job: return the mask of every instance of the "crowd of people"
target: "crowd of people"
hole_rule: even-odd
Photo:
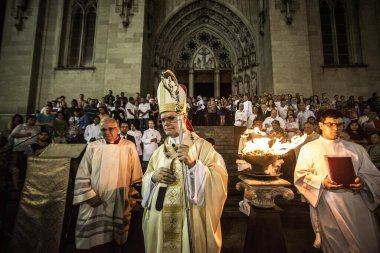
[[[195,126],[231,125],[249,128],[258,127],[269,134],[289,139],[297,134],[306,133],[313,139],[320,134],[320,129],[317,124],[320,114],[327,109],[336,109],[344,114],[344,128],[340,138],[360,144],[366,147],[375,165],[380,169],[380,120],[378,116],[380,112],[380,97],[375,93],[369,98],[349,96],[348,100],[344,95],[335,95],[330,98],[329,94],[323,93],[321,97],[317,95],[306,98],[298,93],[294,95],[289,94],[275,95],[264,92],[261,96],[231,95],[227,97],[208,98],[200,96],[194,98],[188,97],[186,102],[186,115],[191,124]],[[102,138],[100,122],[108,117],[116,120],[120,127],[120,134],[136,144],[137,151],[145,168],[153,151],[161,140],[161,135],[157,130],[160,126],[159,108],[156,97],[150,95],[142,96],[138,93],[133,97],[126,97],[123,91],[115,96],[111,89],[102,99],[93,98],[85,98],[84,94],[80,94],[77,99],[72,99],[69,107],[63,95],[49,102],[34,114],[27,116],[26,120],[19,114],[14,115],[8,125],[8,130],[2,131],[3,143],[3,149],[14,145],[10,168],[12,176],[15,180],[20,176],[24,176],[26,162],[25,153],[29,145],[38,141],[40,128],[48,134],[48,143],[89,143]],[[29,148],[28,155],[32,154]],[[13,188],[18,189],[17,184]]]
[[[19,114],[15,114],[9,123],[8,128],[0,133],[0,153],[1,165],[0,184],[4,184],[7,178],[12,182],[13,190],[19,191],[25,178],[27,157],[40,154],[50,143],[87,143],[118,144],[122,138],[133,142],[143,170],[129,179],[135,181],[142,177],[142,172],[146,170],[150,177],[146,184],[153,190],[154,185],[148,182],[174,183],[167,174],[173,172],[162,170],[152,170],[149,160],[158,162],[152,158],[162,139],[159,129],[162,125],[167,135],[173,131],[171,124],[176,122],[175,109],[171,107],[168,114],[166,108],[159,108],[158,98],[148,94],[144,97],[137,93],[135,97],[125,97],[124,93],[114,96],[111,89],[107,94],[99,100],[95,98],[87,98],[82,94],[68,106],[63,95],[49,102],[42,108],[26,118]],[[345,96],[334,95],[332,99],[324,92],[320,98],[316,95],[306,98],[298,94],[294,96],[289,94],[276,95],[265,93],[260,96],[240,95],[231,95],[227,98],[208,98],[199,96],[195,98],[185,97],[183,111],[185,118],[184,124],[190,123],[195,126],[221,126],[228,125],[244,128],[258,128],[271,136],[288,140],[294,136],[303,133],[308,135],[304,144],[316,139],[323,134],[321,124],[329,128],[340,127],[339,139],[359,144],[366,149],[373,164],[380,170],[380,120],[378,116],[380,112],[380,97],[375,93],[368,99],[351,96],[346,100]],[[332,109],[342,114],[342,122],[322,122],[323,115]],[[102,203],[99,199],[85,194],[85,201],[96,206]],[[184,154],[190,151],[186,150],[182,157],[189,168],[195,166],[196,162]],[[170,151],[171,147],[170,143],[166,143],[163,153]],[[172,144],[176,143],[175,135],[171,135]],[[194,142],[194,136],[190,134],[190,141]],[[137,171],[141,170],[139,165],[135,164]],[[300,148],[295,149],[297,157]],[[78,203],[82,203],[83,199],[78,199]],[[122,140],[122,144],[129,143]],[[107,140],[107,136],[112,139]]]

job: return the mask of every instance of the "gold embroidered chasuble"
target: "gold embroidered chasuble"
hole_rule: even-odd
[[[182,170],[181,163],[176,157],[176,153],[173,147],[169,143],[167,138],[164,144],[159,147],[154,153],[149,163],[146,173],[144,174],[142,192],[144,197],[151,184],[150,180],[153,173],[160,167],[168,167],[172,169],[177,179],[176,182],[170,185],[159,183],[154,188],[148,207],[144,210],[143,223],[143,227],[145,246],[145,251],[151,253],[185,253],[189,252],[189,246],[186,217]],[[222,243],[222,239],[220,223],[220,219],[227,194],[227,180],[228,178],[226,170],[218,158],[218,154],[213,148],[211,144],[199,137],[194,133],[188,131],[184,133],[184,144],[190,146],[190,152],[193,157],[204,166],[205,174],[204,202],[202,206],[191,203],[192,234],[196,253],[220,252]],[[160,187],[167,187],[162,210],[158,211],[156,207]]]

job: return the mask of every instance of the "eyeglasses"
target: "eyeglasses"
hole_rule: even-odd
[[[330,128],[334,126],[336,126],[338,128],[342,128],[344,126],[344,122],[335,123],[331,122],[323,122],[323,124]]]
[[[175,121],[176,121],[177,117],[175,116],[167,116],[169,117],[161,118],[162,123],[169,122],[167,123],[171,123]]]
[[[115,127],[111,128],[113,127],[109,128],[101,128],[101,130],[100,128],[101,132],[106,133],[104,132],[109,131],[111,133],[117,128]]]

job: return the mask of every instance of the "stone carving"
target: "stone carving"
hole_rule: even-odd
[[[277,196],[282,196],[285,200],[290,200],[294,198],[294,193],[289,189],[283,186],[286,185],[290,185],[290,183],[282,179],[277,179],[268,181],[251,180],[255,182],[252,184],[248,184],[245,182],[238,182],[236,186],[237,190],[242,191],[244,190],[244,199],[251,205],[261,208],[272,208],[276,205],[274,201]],[[282,181],[286,182],[289,184],[282,183]]]
[[[32,7],[33,1],[31,0],[13,0],[11,7],[11,15],[17,20],[17,24],[16,22],[15,26],[18,31],[22,31],[24,27],[24,20],[28,19],[27,15],[28,16],[31,16],[32,14],[32,10],[31,5]]]
[[[122,23],[125,28],[126,28],[129,26],[130,22],[130,17],[133,16],[132,9],[133,4],[133,0],[116,0],[115,7],[115,12],[119,14],[122,19]]]
[[[237,14],[232,11],[226,6],[214,0],[198,0],[187,5],[175,13],[156,37],[156,47],[155,49],[156,55],[164,55],[176,61],[176,67],[187,68],[188,64],[188,53],[184,53],[184,48],[179,47],[176,51],[172,50],[178,47],[178,38],[185,38],[191,36],[187,41],[191,41],[194,37],[189,31],[206,31],[211,34],[211,30],[217,31],[223,38],[214,33],[226,48],[222,53],[216,53],[214,48],[204,41],[198,45],[206,45],[211,48],[214,53],[216,58],[225,58],[230,55],[229,50],[234,50],[239,58],[244,57],[243,55],[256,55],[255,43],[252,35],[247,26]],[[256,57],[248,58],[248,64],[256,64]],[[227,64],[223,61],[218,63],[228,67],[232,64]],[[155,59],[155,63],[158,61]]]
[[[231,68],[232,64],[231,63],[230,55],[227,49],[221,41],[213,35],[209,33],[205,32],[200,32],[194,36],[188,41],[183,46],[176,62],[176,69],[188,69],[190,66],[190,59],[194,59],[193,64],[194,69],[214,69],[218,61],[218,68]]]
[[[275,4],[275,8],[281,10],[281,13],[284,13],[286,22],[287,25],[291,25],[293,20],[293,17],[297,9],[299,9],[299,4],[298,0],[276,0]]]
[[[257,73],[255,72],[254,71],[251,75],[250,81],[251,93],[252,94],[257,95],[258,91],[257,90]]]
[[[206,47],[202,47],[196,56],[195,56],[193,65],[195,70],[200,69],[214,69],[215,67],[215,61],[211,53]]]

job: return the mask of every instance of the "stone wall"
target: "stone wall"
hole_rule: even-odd
[[[50,25],[47,31],[47,37],[46,49],[49,53],[45,53],[43,65],[44,75],[41,84],[41,92],[40,107],[48,100],[54,99],[57,95],[66,95],[68,101],[73,98],[77,98],[80,93],[85,94],[85,97],[100,98],[111,89],[117,94],[123,91],[128,96],[140,91],[144,16],[145,6],[144,1],[134,1],[132,8],[133,15],[130,20],[130,24],[128,28],[123,28],[122,19],[115,10],[115,1],[109,0],[98,1],[94,53],[94,69],[72,70],[74,69],[56,69],[58,61],[58,56],[61,32],[62,9],[57,11],[54,6],[51,9],[52,14],[49,18]]]
[[[312,84],[310,64],[310,57],[308,35],[307,24],[306,1],[296,1],[298,4],[294,6],[296,10],[291,24],[286,24],[285,14],[281,12],[280,6],[282,1],[276,1],[268,1],[269,7],[270,30],[271,38],[271,49],[273,72],[273,93],[278,94],[287,93],[294,94],[298,92],[308,96],[312,95]]]
[[[329,67],[323,68],[323,57],[319,10],[319,5],[317,0],[307,1],[307,8],[309,19],[308,24],[310,47],[313,88],[313,93],[320,94],[323,92],[330,94],[330,99],[334,94],[362,96],[369,97],[375,91],[380,92],[380,21],[379,17],[380,9],[380,2],[375,0],[362,1],[358,1],[361,48],[363,57],[363,66]]]
[[[262,25],[258,24],[257,29],[259,30],[258,34],[258,45],[259,45],[258,49],[259,63],[258,61],[259,67],[259,73],[258,94],[263,94],[263,92],[273,92],[273,68],[272,55],[271,32],[271,21],[269,17],[268,2],[266,1],[261,12],[261,24]]]
[[[27,17],[24,21],[24,25],[21,31],[18,31],[15,26],[16,22],[15,18],[10,14],[13,13],[11,1],[8,1],[6,8],[6,14],[4,20],[3,35],[0,59],[0,101],[2,101],[2,105],[0,109],[0,125],[4,127],[14,113],[26,114],[28,109],[28,104],[32,102],[34,98],[30,98],[30,94],[34,92],[32,88],[32,65],[34,57],[36,35],[37,29],[37,19],[40,1],[33,1],[28,10]]]
[[[156,33],[178,10],[193,1],[187,0],[162,0],[159,5],[155,0],[133,1],[131,21],[128,28],[123,28],[122,19],[116,11],[115,0],[106,0],[98,1],[94,51],[94,69],[57,69],[60,47],[64,4],[65,0],[54,0],[40,1],[35,0],[29,7],[23,29],[19,32],[15,27],[16,21],[12,15],[12,1],[7,1],[0,56],[0,100],[5,101],[0,109],[0,126],[4,126],[13,113],[27,114],[42,107],[48,101],[65,94],[68,102],[82,92],[87,97],[101,98],[111,88],[116,95],[122,91],[128,96],[134,96],[136,92],[148,93],[153,91],[152,87],[157,81],[152,81],[159,70],[153,68],[152,64]],[[358,1],[359,14],[361,66],[331,67],[323,67],[323,57],[318,0],[302,1],[295,1],[296,7],[292,24],[286,25],[284,13],[278,8],[282,1],[278,0],[265,0],[265,24],[260,28],[259,5],[260,1],[221,0],[215,2],[221,2],[239,16],[250,28],[253,33],[257,53],[258,89],[259,94],[265,91],[277,93],[294,93],[299,92],[307,96],[324,92],[331,94],[360,95],[367,97],[374,91],[380,91],[380,14],[380,2],[376,0]]]

